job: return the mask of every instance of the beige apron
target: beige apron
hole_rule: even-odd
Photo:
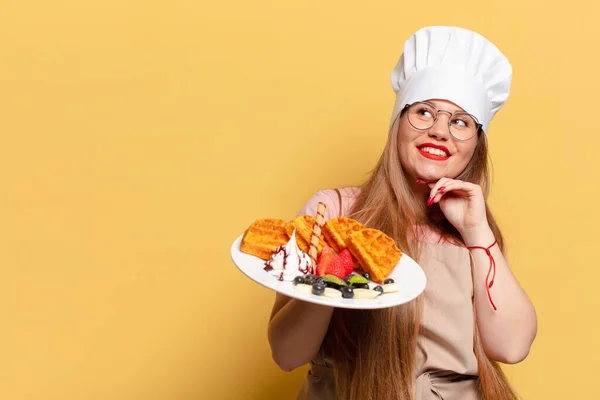
[[[417,346],[417,373],[415,393],[415,400],[479,400],[477,389],[477,363],[473,348],[473,334],[474,326],[472,297],[473,291],[470,256],[466,248],[448,244],[423,243],[421,255],[418,261],[424,270],[427,277],[427,284],[424,294],[424,303],[422,327]],[[329,360],[319,357],[311,362],[311,369],[306,375],[298,397],[299,400],[336,400],[331,364]]]

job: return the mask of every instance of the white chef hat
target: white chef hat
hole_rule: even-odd
[[[396,99],[391,124],[406,104],[429,99],[443,99],[453,102],[478,119],[486,132],[492,118],[505,102],[509,94],[512,77],[512,68],[508,60],[499,49],[481,35],[462,28],[434,26],[420,29],[405,42],[404,51],[391,74],[392,87],[396,93]]]

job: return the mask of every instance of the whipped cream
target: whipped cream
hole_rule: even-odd
[[[308,254],[300,249],[297,244],[294,230],[290,240],[284,245],[279,247],[271,254],[270,258],[265,264],[265,271],[274,276],[277,276],[280,281],[291,281],[297,276],[314,273],[313,263]]]

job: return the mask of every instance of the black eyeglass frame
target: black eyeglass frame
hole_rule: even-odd
[[[466,141],[470,140],[474,137],[481,133],[483,125],[479,122],[477,118],[471,114],[463,111],[457,112],[460,114],[464,114],[468,115],[473,118],[476,124],[477,129],[475,134],[467,139],[463,139],[457,138],[452,132],[451,125],[452,117],[457,113],[451,113],[446,110],[440,110],[432,104],[424,101],[418,101],[410,104],[406,104],[402,110],[401,114],[405,113],[410,107],[416,104],[421,103],[426,104],[432,107],[436,110],[436,114],[433,123],[430,127],[426,128],[416,128],[407,116],[409,122],[414,129],[421,130],[427,130],[434,126],[438,119],[439,112],[444,112],[450,114],[448,121],[449,132],[455,140],[462,141]]]

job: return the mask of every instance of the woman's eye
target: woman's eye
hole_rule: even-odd
[[[422,109],[418,111],[419,115],[429,118],[433,115],[432,114],[429,110],[425,109]]]
[[[455,118],[457,119],[454,119],[454,124],[458,126],[459,127],[466,127],[468,126],[468,122],[465,120],[459,118]]]

